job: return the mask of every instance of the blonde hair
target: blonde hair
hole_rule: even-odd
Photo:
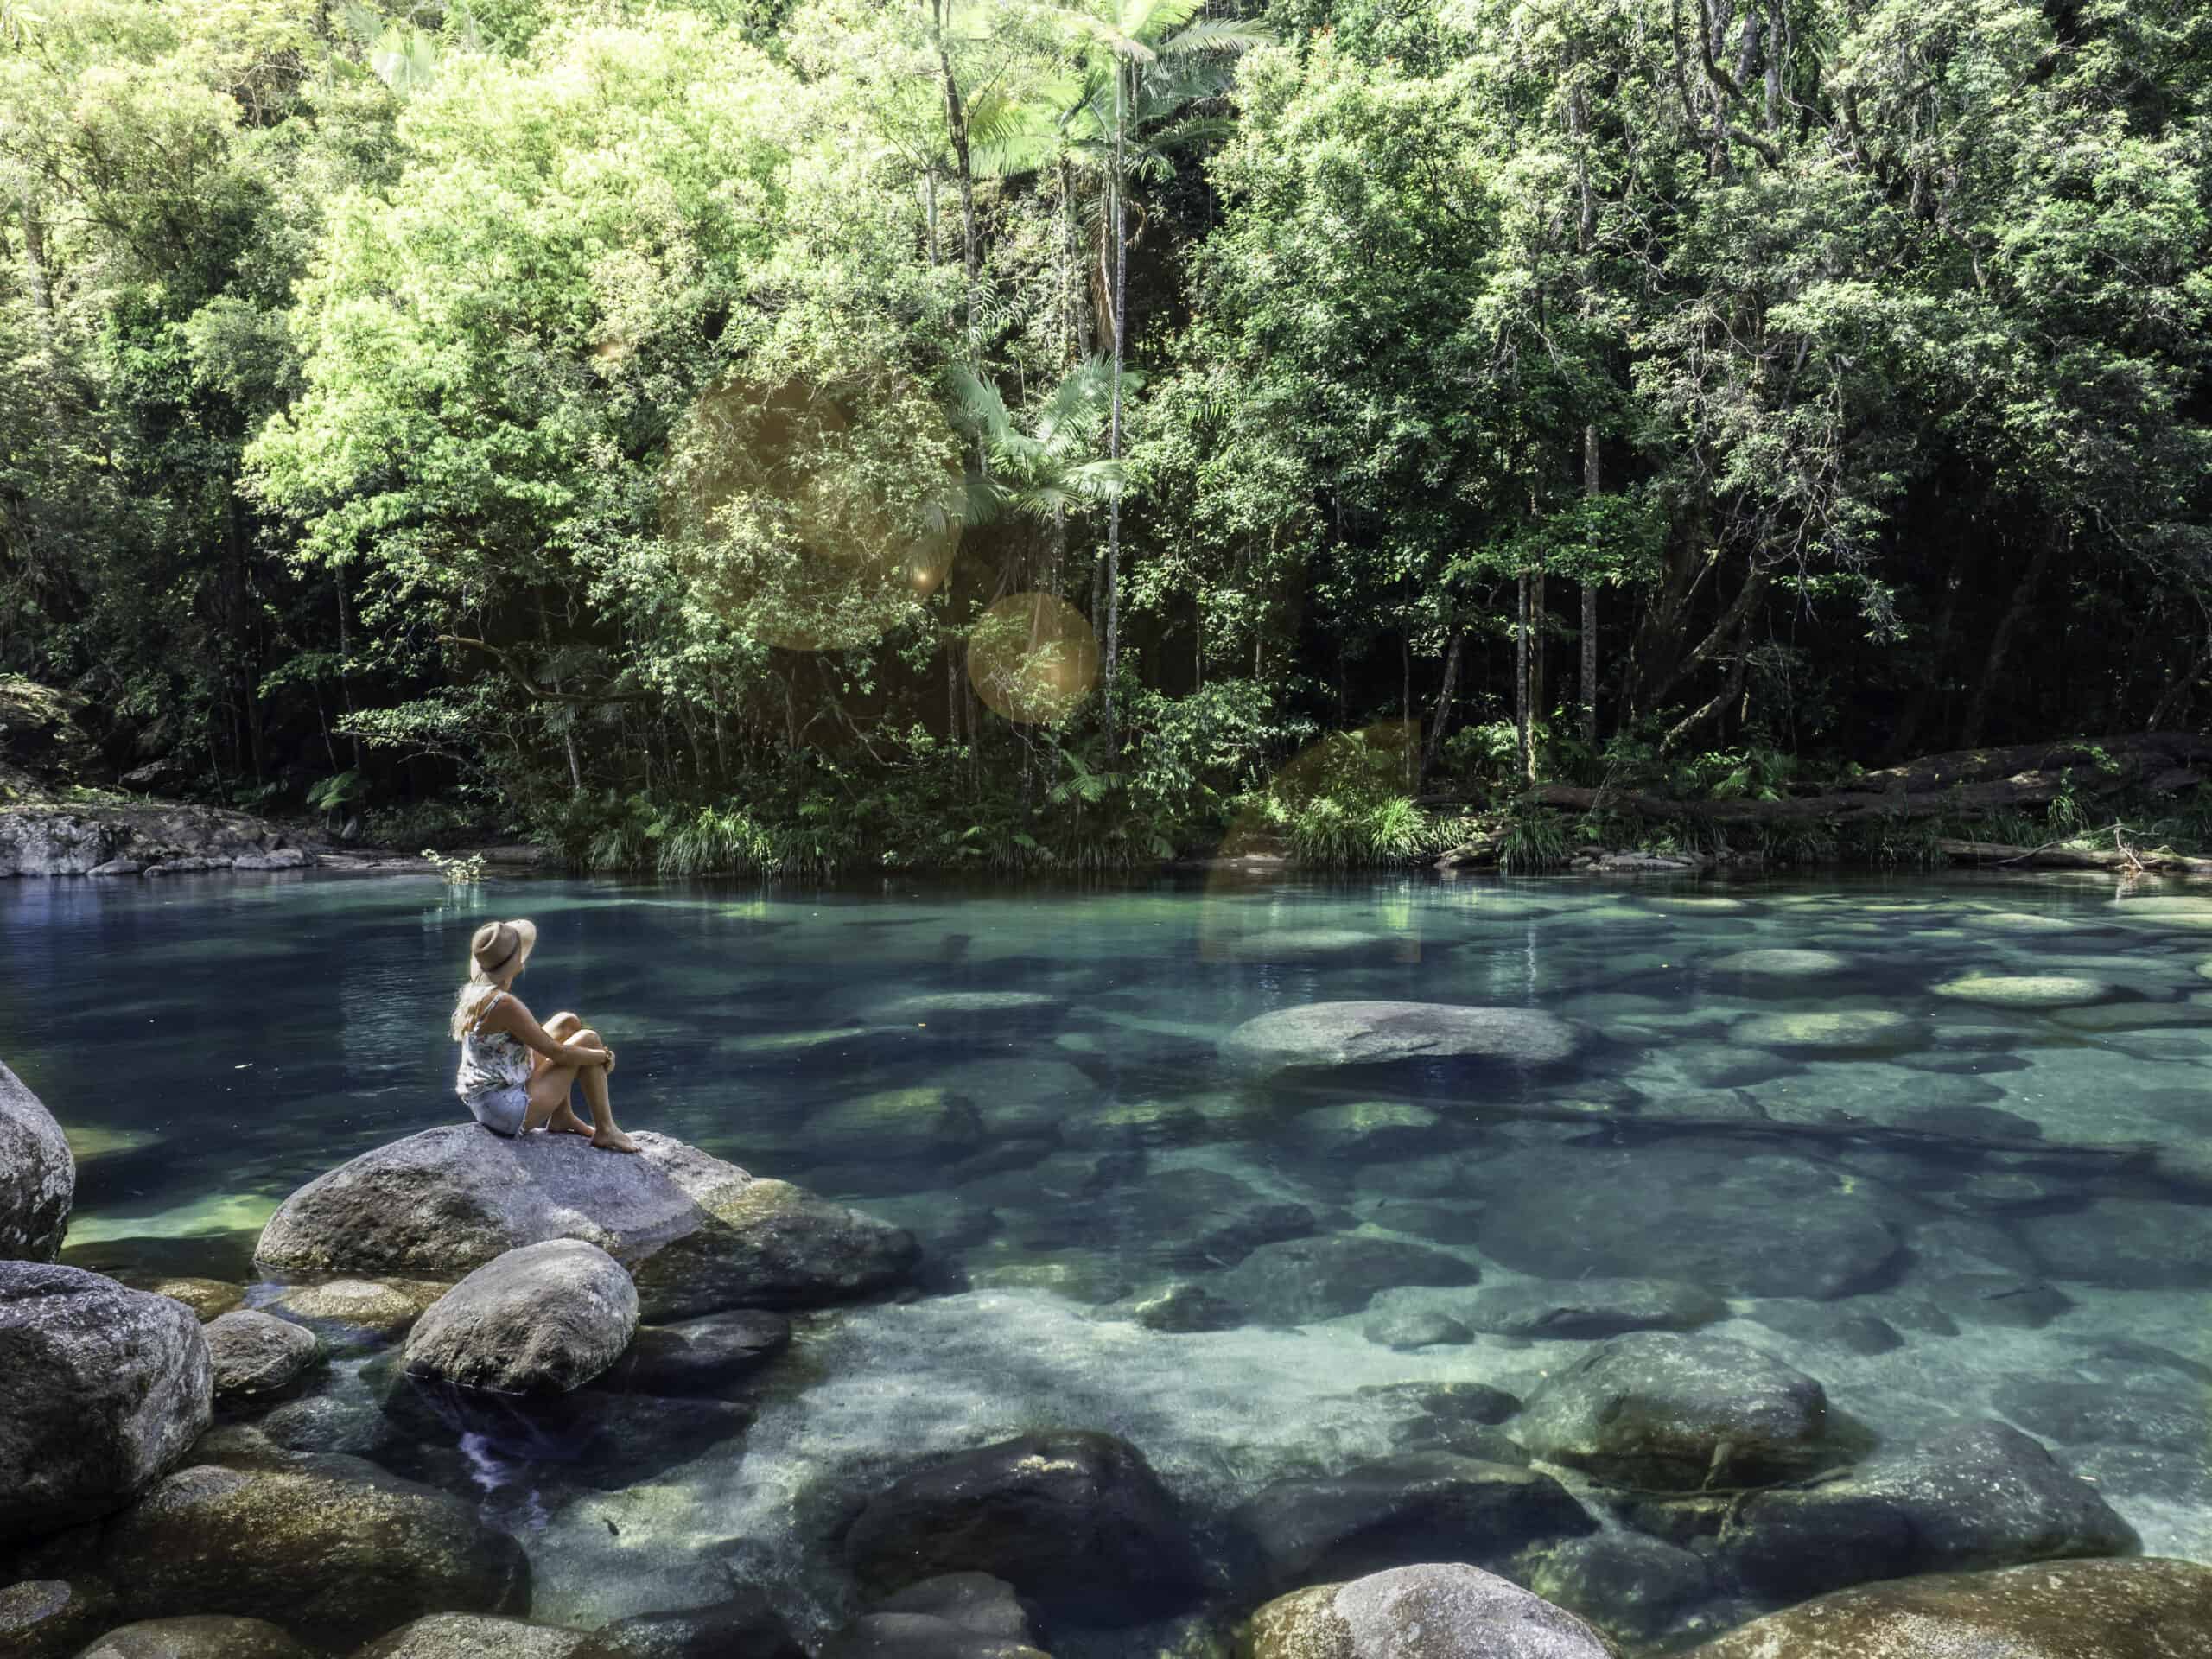
[[[469,980],[461,987],[457,996],[449,1025],[451,1040],[461,1041],[474,1027],[499,988],[472,966]]]

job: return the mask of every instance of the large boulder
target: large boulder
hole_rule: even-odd
[[[127,826],[73,811],[33,809],[0,810],[0,877],[83,874],[114,860],[130,836]]]
[[[112,1588],[99,1580],[41,1579],[0,1586],[0,1651],[13,1659],[72,1659],[95,1636],[118,1624],[117,1606]]]
[[[1026,1436],[953,1457],[910,1473],[870,1501],[846,1533],[844,1555],[865,1589],[881,1595],[942,1574],[979,1571],[1002,1579],[1046,1611],[1108,1627],[1132,1624],[1182,1610],[1196,1599],[1202,1584],[1198,1554],[1179,1505],[1135,1446],[1103,1433],[1056,1431]]]
[[[1456,1560],[1500,1563],[1530,1543],[1595,1532],[1598,1524],[1554,1478],[1523,1467],[1435,1452],[1400,1456],[1360,1465],[1332,1477],[1287,1478],[1270,1484],[1235,1512],[1234,1524],[1257,1548],[1269,1590],[1320,1580],[1338,1581],[1446,1554]]]
[[[613,1159],[573,1135],[500,1137],[471,1124],[423,1132],[358,1157],[295,1192],[267,1223],[256,1253],[264,1268],[290,1274],[404,1275],[455,1281],[511,1249],[560,1238],[580,1239],[607,1251],[634,1273],[646,1318],[681,1319],[734,1306],[802,1306],[857,1295],[903,1280],[919,1258],[912,1235],[779,1182],[764,1180],[664,1135],[639,1133],[639,1156]]]
[[[1779,1154],[1747,1154],[1740,1145],[1624,1147],[1535,1147],[1486,1160],[1469,1171],[1466,1188],[1481,1200],[1478,1236],[1484,1255],[1532,1276],[1570,1281],[1585,1276],[1653,1276],[1694,1284],[1722,1295],[1834,1297],[1876,1281],[1899,1252],[1899,1237],[1864,1182],[1812,1160]]]
[[[1928,1576],[1844,1590],[1755,1621],[1692,1651],[1685,1659],[2201,1659],[2212,1626],[2212,1568],[2175,1560],[2066,1561],[1986,1573]]]
[[[1531,1395],[1516,1426],[1517,1436],[1539,1456],[1632,1485],[1667,1490],[1756,1484],[1809,1472],[1820,1462],[1827,1430],[1827,1398],[1820,1382],[1754,1348],[1723,1337],[1638,1332],[1609,1340],[1548,1376]]]
[[[675,1325],[642,1327],[637,1332],[627,1351],[607,1380],[636,1392],[657,1395],[716,1395],[741,1378],[761,1369],[791,1344],[792,1326],[785,1317],[765,1311],[735,1310]]]
[[[281,1617],[293,1629],[358,1641],[435,1611],[515,1612],[527,1608],[529,1564],[515,1540],[482,1522],[473,1505],[347,1455],[296,1457],[245,1469],[202,1464],[176,1471],[103,1530],[99,1559],[135,1614],[148,1618],[204,1612]]]
[[[818,1659],[1043,1659],[1039,1637],[1012,1586],[985,1573],[963,1573],[923,1580],[884,1600],[823,1645]]]
[[[510,1618],[474,1614],[448,1613],[420,1618],[359,1649],[353,1659],[579,1659],[594,1639],[588,1632]]]
[[[0,1261],[0,1545],[58,1529],[120,1509],[175,1466],[212,1421],[213,1368],[201,1326],[189,1309],[168,1298],[131,1290],[97,1274],[59,1265]]]
[[[427,1311],[410,1332],[405,1349],[407,1368],[413,1373],[459,1386],[510,1395],[563,1394],[602,1374],[620,1358],[638,1326],[639,1298],[622,1265],[598,1247],[575,1239],[556,1239],[511,1250],[472,1273]]]
[[[113,1630],[82,1650],[77,1659],[314,1659],[314,1655],[278,1625],[259,1619],[218,1615],[202,1615],[141,1622]]]
[[[1404,1287],[1459,1287],[1478,1281],[1479,1270],[1465,1258],[1402,1241],[1357,1233],[1268,1243],[1249,1251],[1234,1268],[1215,1276],[1212,1287],[1253,1321],[1287,1327],[1363,1312],[1377,1292]]]
[[[1408,1060],[1477,1058],[1535,1067],[1569,1058],[1580,1044],[1574,1027],[1551,1014],[1532,1009],[1382,1001],[1350,1001],[1318,1003],[1274,1011],[1245,1022],[1224,1039],[1223,1054],[1231,1064],[1256,1071],[1383,1064]]]
[[[215,1393],[220,1395],[266,1395],[282,1393],[321,1358],[322,1346],[318,1336],[304,1326],[257,1311],[240,1309],[219,1314],[203,1328],[213,1361]]]
[[[1397,1568],[1346,1583],[1303,1589],[1262,1605],[1252,1617],[1241,1649],[1249,1659],[1614,1659],[1617,1649],[1583,1621],[1506,1580],[1465,1564],[1421,1564]]]
[[[806,1659],[805,1653],[787,1625],[758,1590],[747,1590],[728,1602],[688,1609],[633,1615],[609,1623],[580,1650],[575,1659]]]
[[[2090,1484],[2069,1472],[2038,1442],[1999,1422],[1954,1427],[1911,1448],[1885,1454],[1840,1476],[1808,1487],[1762,1491],[1731,1508],[1715,1552],[1748,1587],[1763,1595],[1796,1599],[1873,1580],[2126,1553],[2136,1545],[2135,1535]]]
[[[4,1064],[0,1064],[0,1260],[54,1261],[59,1255],[72,1207],[75,1179],[75,1164],[60,1127],[40,1101]]]

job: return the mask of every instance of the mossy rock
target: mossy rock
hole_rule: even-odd
[[[2105,981],[2085,976],[2063,975],[2024,976],[1968,975],[1933,986],[1934,995],[1987,1006],[2025,1009],[2050,1009],[2079,1007],[2111,1001],[2119,995],[2118,988]]]

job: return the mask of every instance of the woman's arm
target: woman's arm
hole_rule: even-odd
[[[582,1067],[607,1065],[611,1058],[611,1051],[598,1047],[563,1043],[545,1032],[522,1002],[511,993],[505,993],[480,1022],[483,1027],[503,1031],[559,1065]]]

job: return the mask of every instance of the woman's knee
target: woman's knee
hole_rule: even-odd
[[[572,1011],[563,1011],[554,1014],[544,1022],[543,1027],[548,1035],[563,1043],[572,1041],[584,1025],[581,1016]]]

